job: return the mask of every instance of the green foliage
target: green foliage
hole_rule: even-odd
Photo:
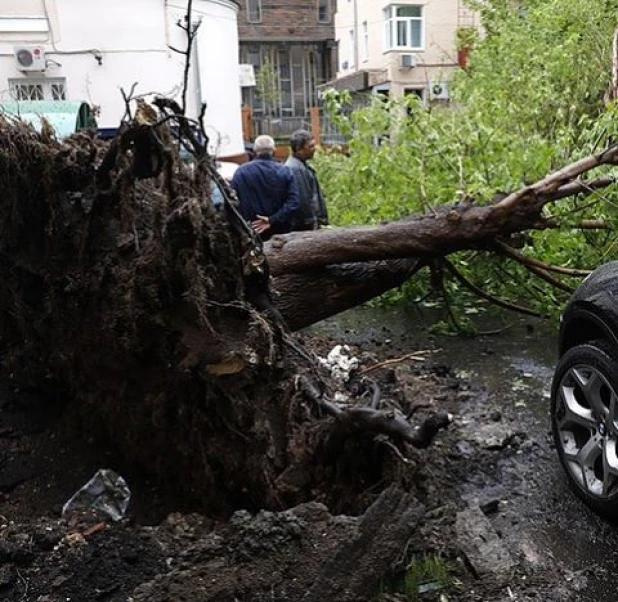
[[[389,584],[382,584],[380,593],[396,593],[403,594],[407,602],[416,602],[423,599],[422,594],[425,592],[437,591],[450,587],[451,581],[446,562],[438,556],[425,555],[422,557],[413,557],[407,569],[403,575],[393,583]]]
[[[260,68],[256,76],[256,92],[258,96],[262,101],[264,106],[264,110],[266,114],[272,116],[276,114],[276,109],[281,101],[281,92],[279,86],[279,79],[277,71],[272,61],[265,59]]]
[[[574,141],[580,119],[585,116],[596,117],[603,109],[603,95],[607,87],[611,63],[611,46],[618,2],[604,2],[597,0],[528,0],[524,9],[514,10],[503,0],[480,3],[484,27],[488,34],[476,47],[470,58],[470,73],[459,73],[455,95],[477,121],[502,123],[504,128],[524,133],[533,132],[550,142],[565,146]]]
[[[366,106],[350,112],[351,100],[347,93],[327,92],[324,104],[342,133],[350,138],[348,155],[338,154],[321,155],[315,159],[329,203],[332,222],[344,225],[377,223],[428,210],[432,206],[470,198],[481,203],[491,201],[496,193],[515,190],[564,165],[601,148],[617,134],[617,106],[605,104],[603,98],[610,79],[612,41],[618,7],[618,0],[526,0],[518,10],[510,0],[470,1],[481,13],[484,35],[475,39],[467,71],[458,71],[452,83],[452,107],[422,106],[415,97],[385,101],[375,96]],[[610,188],[582,199],[564,200],[547,207],[547,214],[555,217],[560,228],[529,234],[521,251],[550,263],[572,267],[592,267],[615,256],[617,242],[607,231],[582,231],[577,227],[582,219],[601,218],[612,226],[616,218],[616,189]],[[481,253],[462,253],[450,258],[466,278],[493,295],[513,298],[544,313],[565,297],[521,267],[498,257]],[[461,295],[462,284],[446,279],[443,288],[449,295]],[[405,292],[410,299],[421,293],[414,286]]]
[[[409,602],[416,602],[419,598],[419,593],[423,585],[434,585],[439,588],[443,588],[448,586],[450,582],[446,563],[440,558],[436,556],[426,556],[421,559],[413,559],[405,575],[403,592],[406,596]]]
[[[456,48],[461,49],[465,48],[467,49],[472,48],[479,39],[479,33],[476,27],[470,26],[461,26],[456,31]]]

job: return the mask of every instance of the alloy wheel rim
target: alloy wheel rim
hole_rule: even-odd
[[[603,374],[593,366],[580,364],[572,367],[565,373],[558,387],[554,419],[563,461],[571,477],[586,494],[595,498],[606,499],[618,494],[618,396]]]

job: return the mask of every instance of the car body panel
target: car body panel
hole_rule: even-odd
[[[573,294],[561,318],[558,350],[560,357],[570,348],[578,344],[597,339],[604,339],[618,345],[618,261],[604,264],[589,275]]]

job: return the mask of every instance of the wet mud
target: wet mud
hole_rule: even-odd
[[[344,463],[328,476],[334,483],[329,495],[281,512],[239,510],[227,520],[191,513],[176,497],[167,495],[102,442],[70,435],[61,419],[63,400],[41,400],[36,392],[5,386],[0,398],[0,599],[44,602],[77,601],[276,601],[347,600],[487,602],[542,600],[546,602],[613,601],[612,584],[615,571],[618,533],[613,526],[595,517],[568,491],[554,451],[549,430],[548,397],[554,358],[552,325],[519,321],[498,336],[469,339],[432,336],[416,313],[358,309],[299,334],[300,340],[323,357],[336,344],[347,343],[362,369],[425,350],[424,359],[396,360],[370,372],[380,385],[385,402],[414,408],[414,414],[438,408],[451,412],[452,423],[427,450],[408,450],[403,459],[390,446],[372,442],[371,452],[357,448],[358,465]],[[101,467],[113,467],[124,475],[133,493],[126,520],[115,523],[105,516],[84,512],[61,517],[62,504]],[[437,558],[447,568],[447,583],[429,577],[414,585],[415,591],[400,586],[407,567],[422,558]],[[356,559],[366,556],[374,569],[396,536],[405,539],[398,562],[381,568],[386,580],[377,583],[362,581],[371,572]],[[379,475],[390,482],[378,482],[365,464],[372,453],[387,454],[390,471]],[[368,524],[379,525],[377,538],[368,537]],[[406,507],[406,522],[390,520]]]
[[[445,362],[467,386],[459,393],[455,420],[446,438],[437,444],[449,447],[444,472],[453,475],[453,501],[483,508],[504,548],[515,562],[513,573],[492,591],[478,583],[472,582],[460,600],[535,600],[581,602],[592,600],[607,602],[615,600],[613,581],[618,568],[618,529],[598,517],[570,493],[558,462],[551,435],[549,417],[549,395],[554,366],[557,359],[557,325],[550,322],[515,318],[511,315],[498,314],[478,320],[479,329],[500,334],[470,338],[431,335],[429,328],[435,316],[429,312],[400,309],[369,310],[359,309],[347,313],[344,320],[326,322],[318,327],[333,336],[343,333],[360,344],[388,345],[435,349],[435,360]]]

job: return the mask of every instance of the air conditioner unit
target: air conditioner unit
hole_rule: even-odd
[[[411,54],[400,54],[400,67],[403,68],[410,69],[416,67],[417,63],[417,60],[415,56]]]
[[[17,69],[24,72],[35,71],[45,71],[46,67],[46,62],[44,49],[40,46],[23,46],[14,48],[14,56],[16,63]]]
[[[435,82],[430,84],[429,89],[430,100],[449,100],[450,96],[449,92],[448,83],[444,82]]]

